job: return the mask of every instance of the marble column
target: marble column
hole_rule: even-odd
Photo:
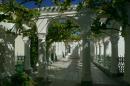
[[[91,49],[91,53],[92,61],[94,61],[96,55],[95,52],[96,52],[95,49],[95,41],[93,39],[91,42],[91,47],[90,45]]]
[[[85,14],[83,14],[79,17],[78,22],[80,24],[81,30],[82,44],[83,48],[82,53],[82,73],[81,82],[81,86],[91,86],[92,85],[91,70],[91,62],[90,47],[90,37],[89,37],[91,33],[90,30],[91,28],[90,27],[92,23],[92,19],[93,21],[92,17],[94,17],[94,13],[90,10],[92,9],[86,9],[88,10],[83,10],[83,13]]]
[[[115,34],[112,35],[110,39],[112,46],[111,45],[112,48],[112,52],[111,63],[110,72],[113,74],[111,75],[116,75],[118,72],[118,43],[119,37],[117,32],[117,35]]]
[[[25,57],[24,61],[25,59],[24,63],[24,65],[25,63],[24,68],[27,73],[29,73],[31,72],[31,68],[30,57],[30,41],[29,37],[24,37],[23,39],[24,43],[24,47]]]
[[[101,65],[104,66],[104,45],[102,40],[101,43]]]
[[[38,77],[43,78],[45,81],[47,78],[47,68],[46,55],[46,45],[45,38],[45,34],[41,33],[43,34],[38,34],[38,66],[37,64],[38,68]]]
[[[91,58],[92,60],[91,55],[90,50],[91,52],[90,47],[90,39],[86,38],[83,38],[83,43],[82,44],[83,48],[82,53],[82,64],[83,62],[82,69],[82,82],[83,86],[86,85],[84,86],[89,86],[87,85],[91,84],[92,80],[91,82]]]
[[[106,63],[107,65],[106,61],[107,59],[106,58],[107,54],[106,56],[106,50],[108,46],[108,42],[107,41],[103,41],[104,47],[104,52],[103,50],[104,54],[104,62],[103,63],[105,68],[107,66]]]
[[[110,34],[111,48],[111,60],[110,69],[110,73],[113,75],[117,75],[118,71],[118,45],[119,35],[119,31],[117,31],[120,29],[120,23],[114,20],[111,20],[110,24],[108,24],[110,25],[106,27],[111,28],[115,28],[112,30],[110,30]],[[113,30],[115,29],[119,29],[117,30]]]
[[[98,44],[99,48],[99,53],[98,57],[99,63],[100,65],[101,59],[101,45],[100,40]]]
[[[99,58],[101,55],[101,46],[100,42],[98,43],[99,49]]]
[[[96,48],[96,64],[98,61],[98,46],[97,41],[95,46]]]

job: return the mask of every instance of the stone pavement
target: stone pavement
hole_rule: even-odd
[[[52,81],[52,84],[49,86],[76,86],[80,83],[81,79],[80,81],[81,77],[81,70],[80,59],[71,59],[65,60],[63,59],[59,61],[55,63],[54,63],[48,67],[49,71],[48,69],[49,79],[50,80]]]
[[[125,86],[127,85],[122,85],[122,83],[118,81],[114,78],[108,76],[98,68],[93,64],[91,66],[92,79],[93,81],[93,86]]]
[[[52,83],[48,86],[80,86],[81,78],[81,66],[82,68],[81,60],[79,59],[71,59],[65,60],[67,59],[63,59],[59,61],[52,64],[48,66],[48,77],[51,82]],[[123,85],[117,81],[113,79],[110,77],[109,77],[105,74],[98,68],[93,64],[90,66],[92,66],[91,68],[92,74],[93,86],[126,86],[124,85]]]

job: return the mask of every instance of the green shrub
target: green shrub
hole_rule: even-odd
[[[22,73],[17,73],[13,75],[11,80],[12,84],[12,86],[34,86],[36,84],[34,82],[29,75],[24,72]]]

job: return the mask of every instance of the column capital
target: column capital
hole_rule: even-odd
[[[91,40],[91,31],[90,30],[88,31],[82,31],[81,34],[82,39],[87,40]]]
[[[114,30],[111,30],[111,33],[110,40],[112,44],[118,44],[119,36],[119,32]]]
[[[47,33],[38,33],[38,39],[41,39],[45,38],[46,34]]]
[[[30,44],[30,40],[28,36],[24,37],[23,38],[24,43],[28,44],[29,42]]]
[[[88,28],[90,31],[90,28],[87,27],[90,27],[93,21],[93,17],[96,17],[94,15],[96,14],[90,9],[85,9],[80,11],[80,15],[78,19],[77,18],[77,22],[78,22],[80,26],[83,31],[88,31]]]
[[[105,41],[107,42],[103,42],[105,48],[109,43],[111,41]]]
[[[111,36],[110,40],[112,44],[118,44],[119,36]]]
[[[4,39],[0,38],[0,43],[4,43]]]

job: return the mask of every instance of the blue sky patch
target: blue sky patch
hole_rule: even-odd
[[[41,4],[39,5],[42,7],[54,6],[55,5],[53,1],[54,0],[43,0]],[[39,6],[33,1],[29,1],[31,2],[27,2],[23,4],[25,7],[32,9],[33,8],[37,8]],[[77,4],[83,0],[71,0],[72,4]],[[19,3],[20,3],[24,0],[15,0]]]

